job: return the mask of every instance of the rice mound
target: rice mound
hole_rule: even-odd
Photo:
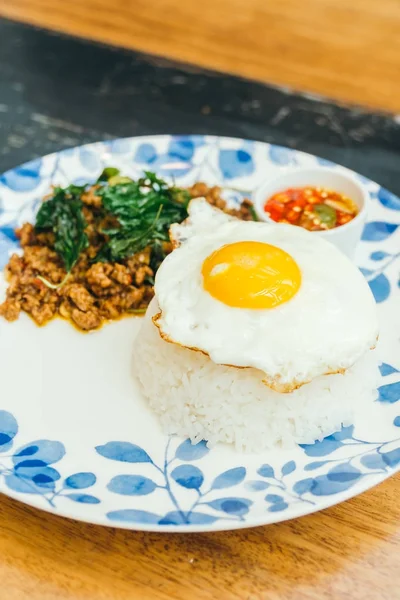
[[[369,351],[351,368],[344,374],[321,376],[291,393],[285,394],[275,392],[262,383],[264,372],[252,368],[242,369],[215,364],[206,355],[163,340],[151,318],[157,311],[157,302],[152,300],[135,343],[133,368],[149,406],[159,417],[165,433],[189,437],[193,444],[205,439],[210,447],[219,442],[233,444],[238,451],[255,452],[278,446],[287,448],[297,443],[310,444],[352,423],[356,410],[376,399],[377,365],[373,351]]]

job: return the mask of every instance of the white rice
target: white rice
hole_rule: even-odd
[[[221,442],[233,444],[239,451],[258,452],[275,446],[289,447],[297,443],[312,443],[352,423],[357,410],[374,400],[376,396],[377,371],[374,353],[370,351],[343,375],[339,374],[319,377],[290,394],[280,394],[262,384],[263,373],[255,369],[239,369],[215,364],[202,353],[186,349],[165,341],[161,338],[151,319],[155,311],[152,303],[137,338],[134,353],[134,371],[150,407],[159,417],[165,433],[189,437],[194,444],[204,439],[211,446]]]

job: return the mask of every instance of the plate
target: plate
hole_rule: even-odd
[[[25,314],[15,323],[0,322],[0,492],[30,505],[56,514],[96,524],[155,531],[205,531],[240,528],[271,523],[304,515],[346,500],[384,480],[400,468],[400,299],[399,280],[400,200],[379,185],[359,176],[371,195],[368,219],[356,259],[378,302],[381,335],[378,347],[381,378],[376,398],[357,417],[354,424],[312,445],[297,446],[295,450],[273,450],[260,455],[239,453],[224,445],[209,450],[203,442],[193,447],[188,441],[163,435],[155,417],[146,408],[131,376],[131,354],[140,318],[134,317],[109,325],[87,336],[77,332],[69,324],[58,319],[40,330]],[[4,266],[18,246],[13,228],[32,218],[50,185],[95,181],[104,166],[111,165],[134,177],[147,168],[184,186],[200,179],[224,186],[233,202],[255,190],[261,183],[285,169],[328,163],[311,155],[281,147],[239,139],[196,136],[153,136],[103,142],[75,148],[37,159],[0,176],[0,267]]]

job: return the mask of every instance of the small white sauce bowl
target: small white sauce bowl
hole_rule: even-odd
[[[357,244],[360,239],[367,215],[367,206],[369,194],[365,187],[352,175],[335,168],[325,167],[314,167],[312,168],[301,168],[285,171],[258,187],[253,194],[254,207],[259,219],[277,225],[264,211],[264,206],[267,200],[276,193],[290,188],[307,187],[321,187],[338,192],[350,198],[358,207],[359,213],[349,222],[333,229],[311,232],[311,233],[325,238],[336,246],[352,260]]]

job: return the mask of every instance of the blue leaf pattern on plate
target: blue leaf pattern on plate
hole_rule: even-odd
[[[203,473],[198,467],[191,465],[184,464],[177,467],[171,472],[171,476],[179,485],[188,489],[192,489],[199,490],[203,483],[204,479]]]
[[[93,486],[96,482],[96,477],[94,473],[88,472],[79,472],[81,473],[76,473],[70,476],[65,479],[65,486],[69,488],[76,489],[84,489]]]
[[[392,404],[400,400],[400,381],[381,386],[378,389],[379,394],[378,399],[379,402]]]
[[[270,465],[266,464],[263,464],[257,471],[257,472],[260,476],[268,478],[269,477],[273,478],[274,476],[274,470]]]
[[[13,439],[17,433],[18,429],[18,425],[16,420],[14,416],[10,413],[1,409],[0,413],[0,451],[4,451],[1,446],[8,445]]]
[[[39,448],[37,445],[29,445],[24,448],[15,454],[14,456],[18,457],[27,456],[31,456],[37,453]]]
[[[392,467],[397,467],[400,463],[400,448],[395,448],[397,449],[387,452],[382,452],[382,457],[387,466]]]
[[[111,492],[123,495],[147,495],[152,493],[157,486],[155,482],[148,478],[140,475],[131,475],[119,475],[111,479],[107,487]]]
[[[196,512],[192,512],[190,515],[189,520],[189,524],[199,525],[210,524],[214,523],[218,520],[218,516],[212,515]]]
[[[307,455],[315,457],[325,456],[330,454],[342,446],[341,442],[332,438],[332,436],[327,436],[323,441],[317,441],[313,444],[302,444],[300,445],[304,450]]]
[[[332,434],[326,438],[324,439],[330,439],[338,441],[349,440],[353,437],[354,429],[354,425],[349,425],[351,426],[344,426],[338,431]]]
[[[354,467],[348,463],[346,466],[338,465],[334,467],[328,472],[327,477],[330,481],[338,483],[343,483],[345,484],[350,481],[353,481],[361,476],[360,470]]]
[[[269,156],[270,160],[274,163],[282,166],[295,165],[297,161],[293,152],[289,148],[281,147],[283,146],[270,145],[269,150]]]
[[[64,495],[64,497],[76,502],[86,504],[98,504],[100,503],[100,499],[95,496],[89,494],[69,493]]]
[[[252,505],[252,501],[246,498],[226,497],[227,498],[222,498],[206,503],[211,507],[217,510],[222,511],[229,514],[240,515],[244,515],[249,511],[249,507]]]
[[[370,256],[371,260],[376,261],[380,261],[392,255],[387,252],[381,251],[375,251],[370,254]]]
[[[390,284],[386,276],[382,273],[377,276],[377,277],[373,279],[368,282],[375,299],[377,303],[383,302],[389,297],[390,293]]]
[[[268,511],[271,512],[279,512],[283,511],[287,509],[289,505],[285,502],[282,501],[282,502],[272,504],[268,507]]]
[[[79,156],[81,164],[84,168],[90,171],[97,171],[100,167],[100,160],[97,152],[86,146],[82,146],[79,151]],[[85,181],[81,182],[85,184]],[[87,183],[87,178],[86,181]]]
[[[283,501],[283,497],[279,495],[273,494],[268,494],[265,496],[265,500],[270,503],[280,503]]]
[[[128,139],[118,139],[110,142],[108,142],[110,152],[113,154],[128,154],[131,150],[132,145],[131,144]]]
[[[364,230],[362,236],[362,241],[373,241],[375,242],[384,240],[393,234],[396,230],[398,226],[397,224],[384,222],[370,222],[365,225]]]
[[[304,468],[305,471],[309,471],[318,469],[324,466],[330,462],[328,461],[314,461],[312,462],[307,464]]]
[[[96,481],[96,477],[93,473],[87,472],[76,473],[69,476],[63,481],[58,470],[52,466],[63,458],[65,454],[65,447],[61,442],[42,439],[30,442],[16,449],[13,454],[6,457],[10,464],[9,468],[1,464],[0,469],[0,475],[3,479],[6,486],[12,491],[22,494],[40,495],[51,507],[55,508],[55,498],[72,497],[67,492],[73,488],[78,489],[92,486]],[[0,411],[0,451],[10,450],[13,441],[18,432],[18,425],[14,416],[6,411]],[[78,500],[82,502],[89,502],[89,500]],[[96,497],[96,503],[101,502]]]
[[[310,492],[312,488],[314,479],[310,478],[305,478],[307,479],[300,480],[295,483],[293,487],[293,491],[300,496],[302,496],[308,492]]]
[[[361,461],[360,459],[361,464],[369,469],[385,469],[386,465],[382,455],[380,454],[370,454],[372,455],[367,454],[367,455],[361,457]]]
[[[127,442],[111,441],[104,445],[96,447],[96,451],[102,456],[116,461],[132,463],[141,463],[152,462],[149,456],[140,446]]]
[[[142,143],[138,148],[135,155],[134,160],[139,163],[144,163],[147,165],[151,165],[157,158],[158,154],[156,149],[154,145],[147,143]]]
[[[21,166],[7,172],[0,176],[0,183],[15,192],[31,192],[37,188],[41,181],[40,172],[42,161],[41,159],[36,159]]]
[[[361,472],[350,465],[346,465],[344,468],[342,465],[338,465],[327,474],[318,476],[312,480],[310,491],[313,496],[324,496],[336,494],[344,491],[352,487],[361,476]]]
[[[224,472],[217,477],[215,479],[212,484],[211,489],[222,489],[227,488],[240,483],[243,481],[246,475],[246,469],[243,467],[237,467]]]
[[[164,525],[180,525],[189,524],[189,519],[185,517],[184,513],[183,513],[179,511],[170,511],[160,519],[159,524]]]
[[[281,478],[277,477],[274,468],[268,464],[263,464],[256,470],[264,479],[246,481],[246,468],[236,467],[222,472],[214,478],[209,489],[205,488],[203,471],[193,464],[173,464],[181,460],[200,460],[208,454],[209,450],[205,444],[193,445],[187,440],[178,443],[174,452],[170,453],[171,437],[166,447],[164,467],[158,466],[144,449],[129,442],[110,442],[96,448],[100,455],[112,461],[135,464],[147,463],[149,468],[163,475],[165,485],[159,485],[145,475],[123,474],[113,477],[107,486],[109,491],[124,496],[144,496],[154,493],[157,489],[168,495],[176,510],[169,510],[163,517],[155,513],[136,509],[124,509],[106,512],[110,521],[121,522],[183,526],[188,525],[207,525],[223,519],[245,519],[254,503],[251,498],[236,495],[227,497],[207,498],[213,492],[244,483],[244,488],[253,493],[268,489],[274,490],[266,494],[267,512],[281,512],[287,510],[293,502],[316,504],[311,498],[329,496],[339,494],[355,485],[359,480],[371,473],[385,473],[388,468],[397,468],[400,464],[400,448],[386,449],[394,440],[379,443],[365,442],[354,437],[354,426],[349,426],[312,445],[302,445],[306,455],[316,456],[335,453],[338,448],[350,445],[356,448],[351,456],[344,459],[332,459],[305,464],[304,470],[322,470],[329,464],[328,472],[304,479],[287,482],[296,471],[296,461],[286,461],[280,468]],[[6,471],[2,473],[6,485],[16,493],[41,495],[53,508],[58,499],[63,498],[84,505],[101,504],[101,498],[96,495],[71,490],[80,490],[96,484],[96,475],[90,471],[71,474],[63,481],[58,470],[48,465],[58,462],[64,456],[65,448],[59,441],[38,440],[22,446],[10,457],[13,465],[12,472]],[[15,417],[5,411],[0,411],[0,424],[9,437],[17,435],[18,427]],[[171,488],[172,481],[179,487],[197,495],[190,507],[181,508],[177,491]],[[364,449],[359,460],[360,468],[352,464],[353,458],[361,455],[357,447]],[[394,426],[400,426],[400,416],[394,419]]]
[[[254,170],[254,163],[251,154],[246,150],[239,149],[237,150],[221,150],[219,156],[219,166],[225,179],[230,179],[242,177],[250,175]]]
[[[129,509],[123,509],[119,510],[111,511],[106,515],[110,521],[114,521],[130,523],[155,524],[161,522],[161,516],[151,512],[141,510]]]
[[[18,239],[15,233],[15,227],[11,227],[3,226],[5,227],[0,227],[0,231],[2,235],[3,236],[9,239],[9,240],[13,242],[17,242],[19,240]]]
[[[37,459],[33,459],[31,460],[22,460],[16,464],[15,469],[15,470],[19,470],[20,473],[22,469],[26,469],[29,468],[29,469],[45,467],[47,466],[47,463],[41,460]]]
[[[192,444],[190,440],[186,440],[180,444],[176,450],[175,457],[183,461],[192,461],[199,460],[209,452],[209,449],[204,441],[197,444]]]
[[[8,488],[16,492],[27,494],[46,494],[47,492],[52,490],[55,486],[51,484],[45,486],[41,486],[32,481],[30,477],[18,476],[14,474],[5,475],[4,480]]]
[[[57,441],[43,440],[37,440],[19,448],[12,458],[14,464],[18,466],[21,462],[28,463],[35,467],[37,462],[43,465],[52,464],[61,460],[65,454],[65,448],[63,444]],[[33,458],[26,459],[27,455],[28,456]]]
[[[19,246],[17,242],[10,239],[8,235],[3,234],[4,228],[0,227],[0,269],[3,270],[7,263],[11,254],[17,250]]]
[[[172,157],[185,161],[189,161],[194,157],[195,146],[192,140],[184,138],[178,138],[171,140],[168,149],[168,154]]]
[[[393,366],[386,363],[382,363],[379,367],[380,372],[383,377],[386,376],[390,375],[394,373],[398,373],[399,371],[394,367]]]
[[[391,287],[388,277],[382,272],[388,269],[400,256],[400,253],[394,254],[377,251],[371,254],[370,257],[372,260],[379,261],[384,260],[384,258],[389,258],[383,264],[381,263],[378,268],[374,269],[362,267],[360,269],[363,274],[366,278],[377,302],[379,303],[387,300],[390,295]]]
[[[291,474],[296,469],[296,465],[295,461],[291,460],[284,465],[283,466],[281,471],[283,476],[285,476]]]
[[[166,447],[164,464],[160,466],[149,457],[150,466],[154,471],[162,474],[164,481],[164,485],[157,485],[151,480],[141,475],[118,475],[111,480],[108,486],[109,491],[125,495],[136,495],[144,493],[152,493],[157,488],[169,497],[170,503],[180,510],[169,510],[158,522],[163,525],[206,524],[225,518],[220,515],[199,512],[198,507],[203,506],[213,510],[231,514],[230,518],[242,519],[244,514],[247,514],[252,501],[241,498],[233,497],[209,500],[208,497],[213,491],[239,485],[245,478],[247,470],[242,467],[237,467],[226,471],[215,477],[210,487],[206,487],[204,481],[204,474],[200,468],[190,463],[201,459],[209,453],[209,449],[204,442],[192,446],[190,440],[180,441],[173,452],[170,447],[172,439],[171,437]],[[181,509],[179,501],[179,488],[196,494],[189,508]],[[114,453],[101,451],[101,455],[114,461]],[[183,464],[176,464],[176,461],[191,461]],[[132,513],[129,513],[129,519],[133,518]],[[129,444],[126,442],[119,442],[119,444]],[[173,483],[178,487],[173,489]],[[113,519],[117,518],[113,513]]]
[[[400,199],[390,192],[384,188],[380,188],[380,189],[377,195],[379,202],[386,208],[393,210],[400,211]]]
[[[178,525],[191,524],[198,525],[211,524],[218,520],[217,516],[196,512],[191,513],[186,521],[181,513],[175,511],[168,513],[159,522],[159,524],[164,525]]]
[[[270,485],[271,484],[267,482],[262,480],[252,480],[254,481],[250,481],[246,482],[245,487],[248,490],[254,492],[263,491],[267,489]]]
[[[50,466],[31,466],[14,469],[13,475],[9,476],[14,478],[14,485],[17,485],[16,481],[22,482],[37,493],[42,493],[50,490],[54,490],[56,482],[60,479],[60,475],[58,471]]]

